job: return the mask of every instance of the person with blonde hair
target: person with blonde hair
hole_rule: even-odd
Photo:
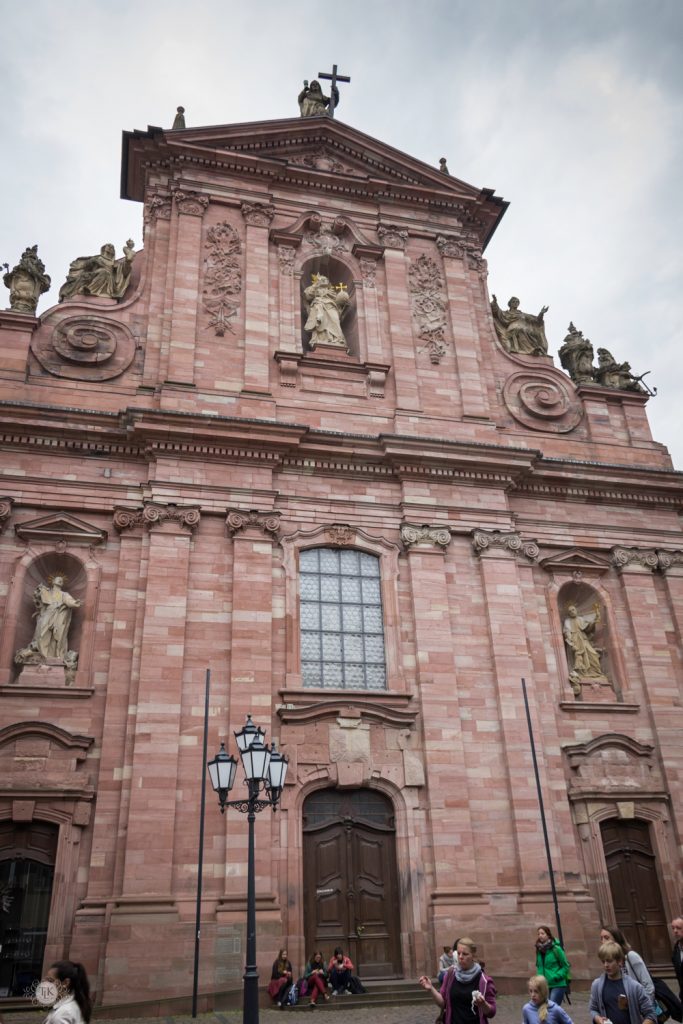
[[[544,976],[539,974],[531,977],[528,983],[529,1001],[524,1005],[522,1013],[522,1024],[561,1024],[573,1024],[572,1020],[559,1004],[550,999],[548,981]]]
[[[420,976],[419,983],[431,996],[440,1009],[445,1010],[445,1024],[474,1024],[478,1016],[478,1024],[485,1024],[486,1019],[494,1018],[496,1011],[496,989],[492,979],[485,974],[481,965],[476,959],[477,948],[471,938],[458,938],[456,945],[456,964],[448,970],[438,991],[426,975]]]
[[[590,994],[589,1009],[592,1024],[656,1024],[656,1013],[654,1005],[641,984],[624,973],[624,951],[617,942],[605,942],[599,947],[598,956],[603,965],[603,973],[593,981]]]

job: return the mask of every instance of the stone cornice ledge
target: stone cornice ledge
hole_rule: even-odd
[[[307,689],[303,690],[279,690],[283,702],[275,708],[282,723],[302,723],[328,718],[350,718],[367,719],[399,727],[410,727],[416,720],[419,710],[411,695],[379,691],[355,692],[351,695],[348,691]]]

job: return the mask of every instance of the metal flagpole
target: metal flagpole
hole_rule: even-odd
[[[525,680],[521,679],[533,763],[533,764],[545,846],[546,855],[556,922],[557,932],[560,945],[564,948],[561,922],[550,847],[544,806],[533,732]]]
[[[206,786],[206,776],[209,706],[210,676],[210,669],[207,668],[206,673],[203,751],[201,767],[202,775],[200,810],[198,865],[196,908],[194,962],[192,1004],[192,1017],[197,1018],[197,1008],[199,969],[199,959],[201,916],[202,883],[203,867],[204,829]]]

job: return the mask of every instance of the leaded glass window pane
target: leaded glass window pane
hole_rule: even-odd
[[[386,677],[379,558],[370,554],[349,549],[317,548],[300,552],[301,640],[302,677],[304,686],[337,688],[386,689]]]

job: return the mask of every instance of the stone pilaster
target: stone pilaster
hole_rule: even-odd
[[[145,225],[144,242],[146,261],[146,273],[149,278],[149,314],[144,352],[143,386],[154,388],[166,375],[166,367],[162,378],[160,369],[161,351],[164,340],[164,326],[170,337],[170,325],[168,321],[170,306],[166,304],[167,279],[170,275],[169,262],[169,248],[171,233],[172,200],[170,195],[154,193],[148,196],[145,206],[144,221]],[[168,295],[172,297],[172,282]]]
[[[464,416],[487,418],[490,412],[487,392],[480,363],[480,347],[475,312],[472,306],[471,298],[473,291],[468,265],[466,248],[459,240],[441,235],[437,237],[437,246],[442,256],[453,335],[458,383],[461,394],[462,407]]]
[[[32,335],[40,325],[40,319],[30,314],[16,312],[8,310],[0,310],[0,361],[3,367],[4,376],[23,382],[26,377],[28,356]]]
[[[271,240],[277,246],[279,297],[278,315],[279,325],[279,351],[301,354],[303,350],[301,338],[299,313],[298,279],[294,272],[297,248],[302,244],[300,236],[286,232],[271,231]]]
[[[274,208],[266,203],[253,203],[243,202],[242,212],[246,225],[245,319],[245,345],[244,390],[262,393],[269,391],[270,342],[269,337],[269,285],[268,230],[274,215]]]
[[[354,246],[354,253],[359,259],[362,284],[362,297],[365,326],[365,333],[367,349],[366,358],[368,362],[382,362],[383,354],[381,338],[381,324],[376,280],[379,267],[378,263],[379,253],[367,247]]]
[[[681,742],[683,731],[683,711],[680,694],[680,663],[670,635],[675,632],[680,636],[683,603],[683,565],[666,553],[648,549],[616,547],[612,552],[612,560],[619,573],[631,620],[634,645],[631,650],[625,649],[629,674],[635,677],[640,669],[646,703],[660,750],[662,768],[670,796],[674,820],[683,820],[683,748]],[[664,587],[658,584],[654,574],[657,569],[664,569],[668,588],[672,599],[669,608],[664,593]],[[671,607],[676,623],[670,623]],[[671,629],[677,623],[678,631]]]
[[[389,327],[396,392],[397,413],[405,410],[416,411],[420,408],[415,350],[415,342],[412,329],[412,315],[410,306],[407,263],[404,250],[407,240],[407,231],[390,226],[379,226],[378,231],[380,242],[385,248],[384,257],[386,274]]]
[[[232,608],[228,734],[232,745],[232,734],[244,725],[247,714],[251,714],[255,723],[266,729],[268,743],[273,739],[273,694],[283,682],[273,679],[272,631],[273,627],[273,546],[279,532],[279,514],[271,512],[230,510],[225,523],[233,541]],[[274,894],[276,888],[273,877],[272,848],[279,822],[270,821],[273,814],[257,816],[256,831],[256,872],[259,900]],[[241,915],[246,891],[246,848],[232,851],[231,872],[226,883],[226,897],[231,898]],[[242,769],[238,767],[234,796],[245,793]],[[235,827],[247,834],[244,816],[232,810],[229,815],[235,818]]]
[[[171,897],[176,796],[176,753],[180,736],[180,714],[184,661],[184,647],[192,534],[199,524],[199,508],[148,503],[139,511],[116,510],[115,525],[122,531],[141,525],[149,531],[146,597],[140,642],[140,664],[131,767],[132,779],[128,820],[128,831],[122,887],[124,896]]]
[[[547,885],[547,864],[543,844],[539,841],[540,817],[521,682],[523,677],[526,681],[546,810],[553,805],[545,779],[546,775],[535,697],[533,673],[528,651],[525,609],[517,562],[518,554],[534,560],[539,555],[535,542],[525,542],[513,531],[475,531],[473,535],[473,547],[479,557],[490,640],[490,657],[498,706],[498,719],[509,788],[510,823],[508,831],[501,834],[498,844],[501,874],[513,876],[522,891]],[[551,815],[548,815],[548,829],[555,871],[561,877],[561,858]]]
[[[209,202],[208,196],[176,190],[174,194],[174,205],[178,220],[177,227],[170,341],[168,356],[167,382],[194,385],[194,367],[199,301],[199,254],[201,250],[202,219]]]
[[[424,756],[427,776],[430,780],[430,843],[433,855],[435,892],[472,889],[476,884],[476,868],[472,857],[473,839],[454,655],[455,645],[452,633],[446,574],[445,553],[452,539],[448,527],[405,524],[401,528],[401,538],[406,548],[410,574],[417,656],[416,672],[426,741]]]

